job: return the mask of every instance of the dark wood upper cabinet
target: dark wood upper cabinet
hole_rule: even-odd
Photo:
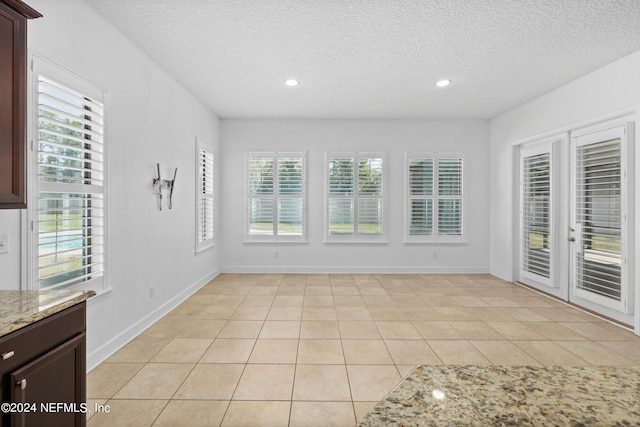
[[[0,208],[26,208],[26,127],[27,103],[27,20],[43,16],[21,1],[17,0],[0,0]]]

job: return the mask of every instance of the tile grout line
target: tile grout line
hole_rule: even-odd
[[[459,302],[452,307],[460,307],[471,316],[474,320],[457,320],[452,317],[454,313],[443,312],[438,315],[438,321],[442,321],[457,331],[461,338],[456,340],[465,342],[481,354],[492,365],[496,365],[488,356],[484,354],[476,344],[480,344],[483,341],[498,341],[516,346],[525,355],[543,366],[547,366],[530,353],[524,348],[519,345],[520,342],[544,342],[557,345],[561,342],[566,342],[569,344],[574,344],[574,340],[561,340],[553,339],[546,334],[539,333],[535,330],[529,327],[535,324],[546,324],[562,326],[562,322],[546,318],[546,316],[542,316],[546,320],[537,322],[528,322],[515,319],[511,320],[483,320],[483,318],[476,316],[473,312],[466,310],[466,306]],[[195,368],[197,366],[202,364],[201,362],[205,354],[210,350],[212,345],[218,340],[221,332],[229,323],[240,308],[250,295],[253,290],[259,287],[260,276],[253,281],[246,293],[241,294],[243,296],[242,301],[235,306],[235,310],[224,319],[224,323],[216,335],[211,339],[211,343],[202,353],[185,378],[172,395],[164,404],[155,418],[153,422],[157,422],[175,396],[177,392]],[[303,282],[303,289],[302,302],[300,308],[300,318],[296,320],[298,324],[297,341],[293,374],[293,383],[291,391],[288,423],[292,424],[293,409],[298,361],[300,354],[300,346],[302,339],[302,324],[304,317],[306,290],[309,287],[315,287],[306,284],[308,275],[305,275]],[[459,322],[457,321],[478,323],[496,332],[496,334],[503,337],[503,339],[470,339],[467,335],[462,333],[452,326],[451,322]],[[347,367],[347,362],[344,344],[345,338],[341,329],[337,311],[335,295],[332,289],[351,285],[345,285],[346,282],[339,282],[340,286],[333,286],[330,281],[331,294],[333,302],[332,307],[336,315],[336,322],[338,330],[338,337],[344,361],[344,366],[347,376],[347,382],[349,389],[351,402],[350,406],[357,423],[358,419],[351,381]],[[490,322],[498,323],[509,322],[513,322],[521,325],[540,335],[541,339],[525,339],[521,337],[512,337],[511,340],[489,325]],[[221,424],[228,414],[230,406],[234,396],[238,389],[239,384],[256,349],[260,335],[264,331],[269,314],[274,307],[275,295],[266,313],[252,347],[231,395],[221,419]],[[513,309],[533,309],[536,307],[527,307],[525,298],[530,298],[530,289],[526,289],[526,294],[511,292],[507,292],[502,298],[511,300],[511,302],[505,300],[502,304],[512,304],[517,303],[521,307],[502,307],[499,305],[491,305],[487,307],[498,311],[508,316],[510,315],[504,312]],[[436,289],[452,289],[446,293],[441,295],[449,297],[462,295],[463,290],[477,289],[477,286],[488,289],[495,287],[497,289],[509,288],[514,284],[506,283],[501,286],[489,286],[488,284],[480,283],[476,286],[471,284],[474,282],[462,282],[457,285],[447,286],[438,285],[438,286],[428,285]],[[130,383],[135,376],[143,369],[151,364],[158,363],[162,363],[152,361],[157,355],[167,347],[172,340],[179,338],[180,333],[170,333],[168,336],[169,340],[155,352],[146,362],[141,362],[142,366],[138,369],[108,398],[106,403],[120,399],[114,399],[114,396]],[[433,352],[435,356],[443,365],[447,364],[435,351],[431,346],[429,342],[417,328],[415,322],[421,320],[412,318],[407,314],[406,309],[411,309],[410,305],[404,306],[398,306],[400,299],[409,295],[407,294],[398,293],[398,298],[394,299],[394,307],[402,311],[406,318],[404,321],[416,329],[422,338],[419,342],[422,342]],[[371,308],[364,302],[364,307],[369,315],[370,319],[380,337],[379,339],[383,341],[384,347],[391,360],[398,375],[403,378],[396,360],[393,356],[389,346],[389,341],[395,338],[385,339],[381,332],[379,322],[386,321],[381,319],[374,319],[369,310]],[[623,352],[617,351],[602,343],[598,342],[596,334],[592,339],[570,329],[576,334],[585,338],[576,342],[581,345],[596,345],[604,350],[617,355],[633,364],[638,364],[637,362],[626,357]],[[392,282],[400,279],[390,278],[385,282],[387,287],[376,279],[378,283],[386,292],[388,296],[394,296],[396,292],[403,292],[403,290],[396,288],[397,283]],[[222,292],[228,291],[228,294],[220,293],[210,302],[223,295],[229,296],[234,295],[241,295],[232,291],[233,281],[224,283],[225,288]],[[560,346],[568,353],[590,366],[595,364],[583,359],[579,354],[571,350],[576,346],[568,347]],[[179,317],[179,321],[188,323],[197,319],[187,315],[183,318]],[[418,295],[424,300],[425,296],[421,295],[412,287],[403,282],[405,286],[409,287],[413,296]],[[635,343],[636,342],[621,335],[618,341],[623,342]],[[349,275],[352,279],[355,286],[362,297],[361,291],[352,275]],[[557,307],[549,307],[548,310],[565,310],[565,308]],[[281,276],[278,287],[278,290],[282,289],[282,283],[283,279]],[[400,341],[411,341],[411,340],[403,338],[396,338]],[[588,324],[593,322],[586,321],[578,323]],[[246,286],[247,281],[243,281],[242,287]],[[325,339],[320,337],[308,339]],[[321,291],[317,290],[321,294],[316,296],[323,296]],[[570,305],[569,309],[577,309]],[[372,364],[365,364],[362,366],[368,366]],[[522,297],[522,302],[517,299]],[[491,301],[496,304],[497,300]],[[343,279],[345,275],[338,278]],[[460,291],[455,291],[455,289],[460,289]],[[392,322],[396,319],[387,321]],[[109,361],[104,363],[108,365]],[[385,364],[380,366],[389,366]],[[206,401],[213,399],[204,399]],[[433,306],[426,305],[430,308]]]

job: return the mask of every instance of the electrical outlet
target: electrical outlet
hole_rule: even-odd
[[[150,289],[150,296],[151,298],[155,297],[155,286],[151,286]]]
[[[2,233],[4,234],[0,234],[0,254],[8,253],[9,251],[9,237],[7,233]]]
[[[279,258],[279,254],[280,256],[279,252],[275,251],[277,252],[274,252],[274,258],[277,258],[275,259]]]

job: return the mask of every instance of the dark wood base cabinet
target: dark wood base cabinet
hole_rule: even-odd
[[[86,403],[86,356],[85,317],[86,303],[83,302],[54,315],[0,338],[0,350],[2,426],[56,427],[85,426],[87,408]]]

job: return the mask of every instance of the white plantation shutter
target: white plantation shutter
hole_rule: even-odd
[[[273,236],[275,231],[274,226],[274,198],[275,194],[274,187],[274,163],[273,156],[267,157],[262,157],[254,153],[249,159],[249,236],[264,235]]]
[[[197,147],[196,170],[197,174],[196,181],[196,200],[197,204],[196,211],[196,223],[197,227],[196,234],[197,238],[196,243],[196,251],[200,251],[214,245],[214,158],[213,149],[209,146],[201,142],[197,142]]]
[[[305,199],[306,195],[305,182],[305,153],[248,153],[248,220],[247,239],[251,241],[303,241],[305,237]]]
[[[434,159],[426,158],[417,158],[415,159],[409,159],[409,235],[424,236],[433,235],[434,176]]]
[[[546,284],[551,277],[551,225],[552,214],[551,195],[552,184],[551,179],[551,145],[546,145],[541,150],[529,151],[523,151],[521,165],[521,271],[528,275],[540,276],[534,279]]]
[[[37,92],[38,112],[38,138],[36,162],[37,178],[37,215],[34,219],[34,241],[37,248],[38,259],[35,276],[40,288],[53,289],[79,285],[102,284],[105,267],[105,191],[104,112],[103,93],[98,91],[100,99],[88,96],[81,92],[44,75],[38,74]],[[72,84],[75,77],[67,77]]]
[[[383,188],[382,184],[383,162],[382,157],[360,157],[358,169],[358,211],[357,232],[361,235],[381,235],[383,232]]]
[[[384,156],[380,153],[327,153],[328,184],[327,199],[327,241],[364,242],[383,241],[385,235],[384,220]]]
[[[329,235],[353,235],[355,231],[355,207],[354,203],[356,175],[354,173],[355,161],[353,157],[334,157],[329,159],[329,193],[328,208],[329,212],[328,227],[328,231]]]
[[[405,243],[428,243],[432,242],[449,243],[464,242],[463,191],[463,159],[461,154],[455,153],[406,153],[407,178]]]
[[[462,218],[462,194],[463,190],[462,181],[462,158],[440,158],[438,161],[438,221],[438,235],[462,236],[463,231]]]
[[[303,218],[304,162],[302,157],[280,157],[278,160],[278,167],[276,172],[278,179],[278,203],[277,210],[278,214],[277,225],[278,234],[281,236],[287,235],[292,236],[302,236],[304,223]]]

